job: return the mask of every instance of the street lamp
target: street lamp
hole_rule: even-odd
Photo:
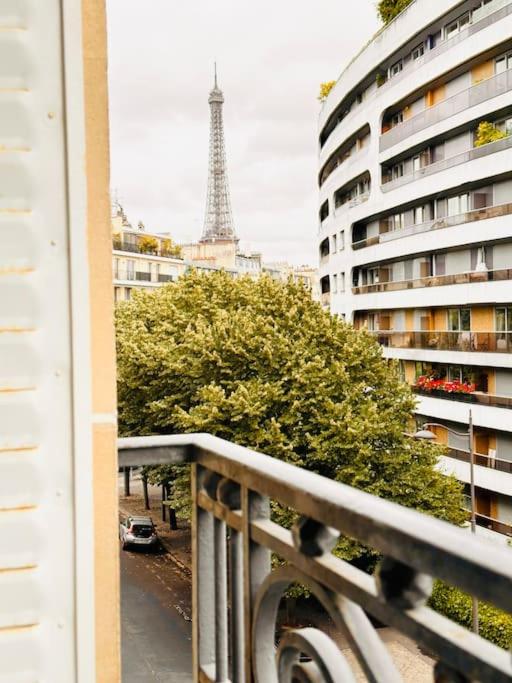
[[[413,437],[422,440],[432,441],[436,439],[436,435],[427,428],[433,427],[440,428],[454,435],[468,438],[469,443],[470,463],[470,486],[471,508],[471,515],[470,520],[472,533],[476,535],[476,499],[474,470],[475,460],[473,442],[473,426],[472,413],[470,409],[468,424],[469,428],[467,432],[460,432],[453,430],[442,424],[432,422],[423,424],[422,428],[413,435]],[[478,602],[476,597],[472,595],[472,618],[473,630],[477,635],[479,631],[478,606]]]

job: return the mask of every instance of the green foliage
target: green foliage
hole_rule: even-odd
[[[379,344],[365,331],[357,331],[321,308],[301,284],[277,282],[268,277],[233,279],[223,271],[205,275],[192,271],[173,285],[150,293],[134,292],[132,300],[116,310],[117,334],[119,422],[123,436],[163,433],[208,432],[358,488],[459,524],[463,519],[460,484],[433,469],[440,448],[427,442],[413,441],[403,435],[416,401],[407,385],[399,379],[397,368],[383,360]],[[173,490],[177,510],[189,506],[187,471],[168,470],[175,479]],[[343,540],[339,551],[345,558],[356,559],[364,551],[350,540]],[[274,513],[289,526],[292,512],[275,508]]]
[[[324,82],[320,84],[320,91],[317,99],[323,103],[327,98],[330,92],[337,82],[333,80],[332,81]]]
[[[142,237],[138,241],[138,246],[141,253],[153,254],[154,255],[158,254],[158,240],[155,238],[147,235]]]
[[[377,7],[378,14],[382,21],[386,24],[390,22],[412,2],[412,0],[379,0]]]
[[[182,250],[180,246],[176,244],[169,238],[164,238],[161,243],[160,252],[161,256],[180,258],[182,257]]]
[[[506,133],[497,129],[491,122],[483,121],[479,124],[475,141],[475,147],[480,147],[485,145],[507,137]]]
[[[470,629],[472,625],[472,601],[470,596],[455,588],[438,581],[436,581],[429,605],[438,612]],[[509,649],[512,645],[512,616],[488,604],[479,602],[479,631],[481,636],[505,649]]]

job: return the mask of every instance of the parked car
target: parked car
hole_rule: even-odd
[[[134,516],[129,516],[122,519],[119,526],[119,536],[122,544],[122,548],[125,549],[130,546],[146,547],[149,549],[156,549],[159,545],[159,540],[154,523],[150,517]]]

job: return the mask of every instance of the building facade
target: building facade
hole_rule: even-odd
[[[326,308],[376,335],[382,344],[384,357],[398,359],[404,376],[418,395],[418,422],[434,421],[463,432],[467,429],[470,408],[474,417],[478,524],[496,531],[512,535],[512,135],[512,3],[506,0],[472,0],[464,2],[416,0],[357,54],[327,98],[320,115],[319,162],[319,248],[321,297]],[[441,465],[467,484],[469,480],[469,442],[438,429],[438,438],[450,447]]]
[[[112,219],[113,271],[114,285],[114,298],[116,303],[130,299],[133,289],[150,289],[175,280],[187,270],[188,266],[183,259],[181,248],[176,245],[168,235],[148,233],[140,227],[135,229],[129,222],[122,208],[118,206]]]

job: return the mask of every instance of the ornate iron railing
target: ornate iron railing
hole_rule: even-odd
[[[295,582],[308,586],[347,639],[369,681],[400,681],[400,675],[367,614],[407,635],[437,658],[435,680],[474,680],[499,682],[512,680],[512,661],[510,654],[426,607],[434,576],[507,611],[512,611],[512,569],[509,550],[469,535],[464,530],[210,435],[185,435],[119,439],[119,465],[124,466],[177,463],[192,463],[193,534],[193,665],[195,682],[270,683],[293,680],[326,682],[356,681],[345,657],[327,634],[312,628],[294,629],[283,636],[275,650],[275,633],[278,605],[287,588]],[[341,533],[376,549],[384,556],[376,576],[370,576],[330,553]],[[270,499],[296,511],[300,517],[291,532],[270,520]],[[287,564],[271,571],[271,552]],[[303,652],[311,661],[304,661]]]

